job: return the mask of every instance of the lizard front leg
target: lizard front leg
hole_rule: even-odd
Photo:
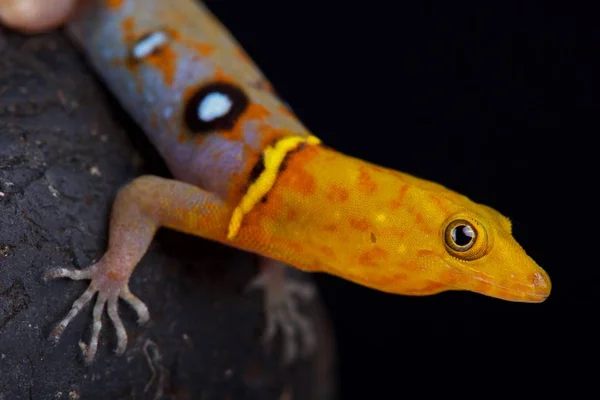
[[[74,302],[70,311],[51,333],[51,337],[56,343],[70,322],[96,293],[97,297],[93,312],[93,326],[90,342],[85,353],[86,363],[93,361],[97,348],[98,340],[102,325],[101,318],[105,306],[111,320],[115,327],[118,341],[116,352],[122,355],[127,345],[127,333],[117,311],[119,298],[129,303],[138,314],[138,322],[143,323],[149,319],[149,312],[144,303],[129,291],[128,282],[136,266],[147,250],[158,228],[163,226],[204,237],[217,237],[220,231],[225,232],[230,212],[229,208],[215,195],[199,188],[182,182],[153,176],[143,176],[135,180],[119,191],[114,202],[110,221],[108,249],[99,261],[84,270],[60,268],[47,272],[44,278],[90,279],[91,283],[81,297]]]
[[[310,355],[314,350],[317,343],[315,330],[311,320],[303,315],[298,307],[299,301],[306,302],[315,297],[315,289],[311,284],[293,279],[285,274],[290,267],[283,263],[266,257],[259,257],[259,273],[246,287],[246,291],[260,289],[264,290],[264,310],[266,321],[266,326],[263,336],[263,344],[270,344],[279,328],[283,336],[283,360],[286,365],[293,362],[301,351],[304,356]],[[297,342],[301,342],[302,348],[300,350]]]

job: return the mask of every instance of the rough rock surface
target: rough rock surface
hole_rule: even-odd
[[[117,341],[106,314],[95,363],[85,367],[78,343],[89,341],[91,312],[89,304],[69,326],[56,346],[47,340],[50,331],[86,287],[87,281],[59,280],[44,282],[41,275],[48,269],[59,266],[84,268],[102,255],[107,241],[108,217],[111,203],[118,188],[141,173],[165,173],[160,160],[68,41],[60,32],[26,38],[0,28],[0,399],[97,399],[101,398],[244,399],[330,399],[335,397],[334,351],[329,321],[318,298],[304,308],[316,321],[320,345],[315,356],[285,368],[280,365],[281,355],[278,346],[267,352],[259,341],[264,324],[262,296],[257,292],[245,295],[241,291],[256,272],[255,256],[197,238],[162,229],[131,279],[131,290],[151,308],[151,323],[137,327],[134,313],[123,302],[119,308],[129,335],[129,346],[123,357],[112,354]]]

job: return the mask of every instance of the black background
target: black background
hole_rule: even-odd
[[[338,344],[340,393],[341,399],[465,395],[487,398],[500,393],[514,397],[552,393],[560,387],[576,398],[597,380],[598,315],[597,302],[599,267],[594,242],[597,196],[592,195],[596,179],[583,176],[594,172],[595,159],[584,155],[586,149],[594,152],[597,126],[590,123],[600,101],[598,86],[600,39],[596,21],[600,13],[564,5],[526,3],[460,4],[453,2],[236,2],[213,0],[206,3],[236,37],[311,131],[337,150],[441,183],[497,209],[514,220],[514,235],[533,258],[549,272],[554,288],[544,304],[510,303],[462,291],[417,298],[380,293],[336,278],[318,275],[319,286],[334,323]]]

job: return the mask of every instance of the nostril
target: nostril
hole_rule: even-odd
[[[543,276],[543,275],[537,272],[533,274],[533,285],[536,287],[541,287],[543,288],[548,286],[547,281]]]

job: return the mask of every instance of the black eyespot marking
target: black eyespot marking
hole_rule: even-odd
[[[249,103],[249,99],[242,89],[232,84],[223,82],[214,82],[206,85],[200,88],[188,101],[185,108],[183,117],[185,123],[190,131],[194,133],[208,133],[215,130],[229,130],[234,127],[238,119],[248,107]]]

